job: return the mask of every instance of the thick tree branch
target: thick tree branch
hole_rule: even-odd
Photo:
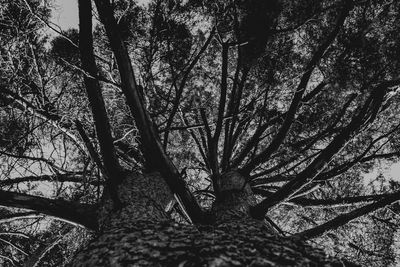
[[[308,166],[293,179],[280,188],[277,192],[270,197],[267,198],[252,208],[252,215],[257,218],[262,218],[269,208],[285,200],[306,184],[314,179],[328,163],[332,158],[346,143],[352,136],[354,132],[361,128],[362,125],[367,122],[371,122],[371,118],[374,114],[375,110],[379,109],[378,105],[380,106],[382,102],[380,99],[384,96],[387,89],[387,82],[383,82],[372,90],[370,95],[358,112],[351,121],[331,142]]]
[[[348,213],[342,214],[335,218],[323,224],[311,229],[306,230],[296,234],[292,236],[294,237],[304,239],[308,239],[317,237],[330,230],[333,230],[339,227],[344,225],[350,221],[391,204],[399,200],[400,200],[400,191],[389,195],[376,202],[362,207],[354,210]]]
[[[285,114],[281,114],[274,117],[267,122],[258,126],[254,134],[247,141],[240,152],[232,161],[231,166],[235,168],[239,166],[249,154],[253,150],[256,148],[260,141],[260,139],[263,134],[270,126],[275,124],[281,120],[283,116],[287,116],[287,112],[283,113]],[[308,102],[320,92],[327,84],[326,82],[322,82],[313,89],[313,90],[302,98],[301,102]],[[306,146],[309,147],[319,139],[317,138],[322,136],[332,130],[335,125],[339,121],[342,116],[340,112],[339,115],[335,122],[324,131],[323,131],[314,138],[313,137],[313,141]],[[348,100],[341,111],[344,112],[347,108],[351,101],[354,99],[355,95]],[[262,176],[264,172],[259,174],[254,175],[254,177]],[[287,164],[282,163],[278,166],[283,166]],[[290,162],[294,159],[292,159],[287,162]],[[303,149],[304,152],[307,149]]]
[[[316,65],[321,59],[328,48],[335,39],[348,15],[351,8],[353,4],[346,3],[337,21],[333,31],[329,34],[326,40],[321,45],[314,54],[312,58],[308,64],[307,64],[305,73],[303,75],[297,88],[290,106],[285,119],[277,134],[268,147],[259,154],[252,160],[242,168],[240,172],[247,175],[258,165],[264,162],[278,149],[285,139],[286,136],[289,131],[296,114],[304,93],[307,86],[312,73]]]
[[[338,131],[335,127],[340,121],[344,115],[350,104],[354,100],[356,96],[355,94],[352,94],[349,99],[344,105],[339,112],[336,119],[332,116],[330,120],[334,120],[332,124],[325,129],[313,136],[299,141],[290,145],[297,147],[303,147],[300,151],[288,159],[283,161],[276,165],[270,168],[258,173],[253,174],[250,178],[253,179],[260,177],[273,172],[291,163],[301,155],[309,149],[317,142],[323,138],[328,135],[332,135]],[[299,161],[288,169],[284,170],[287,172],[293,170],[305,161],[319,154],[319,152],[310,155]],[[274,180],[280,181],[287,181],[289,177],[283,177],[283,175],[275,175],[274,177],[270,177],[266,179],[269,182],[274,182]]]
[[[356,204],[377,201],[392,195],[393,194],[377,194],[373,195],[369,195],[346,197],[342,197],[322,199],[317,199],[301,197],[296,197],[288,200],[288,202],[304,207],[319,207],[323,208],[340,207]],[[258,195],[266,197],[271,196],[273,192],[256,187],[252,188],[253,192]]]
[[[358,163],[367,162],[376,159],[384,159],[399,156],[400,152],[396,151],[391,153],[379,154],[374,153],[370,156],[366,156],[371,149],[373,148],[376,143],[398,131],[400,124],[399,124],[388,132],[380,136],[373,140],[363,152],[352,160],[346,162],[336,167],[335,167],[328,171],[321,173],[317,176],[315,178],[316,181],[324,181],[335,177],[339,175],[344,173]]]
[[[199,150],[201,156],[205,165],[208,169],[209,168],[208,163],[207,156],[204,150],[208,148],[202,146],[202,144],[196,135],[194,129],[188,129],[189,132],[192,138],[195,142]],[[183,122],[187,125],[188,125],[188,121],[182,113],[181,114],[181,118]]]
[[[0,180],[0,187],[13,185],[16,184],[27,182],[41,182],[45,181],[52,182],[63,182],[84,183],[88,183],[92,185],[100,185],[101,183],[97,181],[88,181],[87,178],[85,180],[85,176],[81,174],[69,173],[65,173],[67,174],[45,175],[33,176],[29,176],[14,178],[10,179]]]
[[[340,197],[333,199],[313,199],[301,197],[294,198],[289,201],[295,204],[306,207],[329,207],[349,205],[380,200],[391,195],[392,194],[378,194],[374,195],[369,195],[349,197]]]
[[[230,116],[234,113],[235,104],[237,95],[238,87],[243,84],[245,79],[242,79],[243,83],[239,84],[239,78],[242,68],[241,50],[239,46],[237,48],[237,59],[236,68],[233,80],[233,84],[229,100],[227,107],[227,115]],[[231,134],[234,127],[234,122],[226,122],[225,126],[224,145],[222,161],[221,167],[224,172],[227,169],[231,155],[232,151],[233,144],[231,144],[232,138]],[[236,23],[238,18],[235,18]],[[239,91],[243,91],[240,88]]]
[[[203,45],[200,50],[192,61],[186,69],[181,81],[178,89],[176,93],[175,99],[173,103],[173,107],[172,110],[169,115],[165,129],[164,136],[164,147],[166,147],[168,142],[169,132],[170,132],[172,123],[176,113],[178,110],[182,94],[188,80],[190,74],[193,69],[203,54],[206,50],[214,36],[216,30],[215,26],[211,31],[206,41]]]
[[[95,0],[95,1],[100,18],[105,27],[108,38],[116,59],[122,83],[122,90],[125,96],[128,105],[134,118],[139,131],[141,143],[147,169],[152,170],[156,170],[160,172],[172,191],[178,195],[186,209],[193,222],[197,223],[203,220],[203,212],[194,197],[190,192],[185,183],[180,176],[180,174],[166,154],[160,141],[159,137],[147,112],[142,102],[135,78],[130,59],[113,14],[113,8],[108,0]]]
[[[328,83],[324,81],[323,81],[317,85],[313,90],[303,97],[302,102],[307,102],[309,101],[321,92],[325,87]]]
[[[222,129],[226,103],[227,94],[228,62],[228,58],[229,46],[226,44],[222,44],[222,58],[221,75],[220,96],[217,117],[217,121],[214,134],[211,139],[208,140],[208,153],[209,163],[214,179],[218,179],[219,175],[218,149],[218,145],[220,136]],[[218,195],[218,188],[214,188],[214,189]]]
[[[77,121],[76,119],[75,124],[79,134],[80,135],[91,158],[95,163],[99,169],[102,173],[102,174],[106,176],[106,173],[103,165],[101,161],[100,157],[92,144],[83,127],[83,126],[78,119]]]
[[[19,193],[0,190],[0,206],[18,208],[32,210],[47,215],[61,219],[73,224],[79,224],[93,230],[97,230],[97,224],[95,212],[96,208],[92,205],[83,204],[57,199],[51,199]]]
[[[214,143],[218,144],[218,140],[220,136],[222,128],[222,124],[224,116],[226,103],[227,93],[227,89],[228,67],[228,58],[229,46],[223,43],[222,48],[222,60],[221,73],[220,98],[219,102],[217,118],[217,122],[215,132],[213,138],[213,143]]]
[[[232,91],[232,110],[228,110],[228,115],[232,116],[231,122],[227,125],[226,129],[227,137],[224,139],[227,141],[226,146],[224,143],[223,168],[228,168],[230,159],[232,155],[234,145],[237,137],[243,129],[242,129],[240,124],[236,127],[236,123],[237,123],[240,111],[240,106],[242,98],[244,88],[247,77],[249,73],[249,69],[245,68],[242,72],[242,76],[238,85],[236,81],[233,87]],[[236,132],[235,131],[236,128]]]
[[[108,181],[114,186],[119,183],[122,179],[121,173],[122,169],[118,161],[113,143],[113,139],[111,133],[111,129],[106,112],[104,100],[101,94],[101,90],[99,82],[95,79],[90,77],[84,76],[84,80],[87,93],[93,115],[96,131],[99,142],[104,167],[108,177]],[[93,49],[92,24],[92,11],[91,2],[87,0],[79,0],[79,26],[80,30],[79,33],[80,40],[79,45],[80,53],[83,69],[94,77],[97,76],[97,69]]]

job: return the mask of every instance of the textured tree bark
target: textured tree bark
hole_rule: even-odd
[[[244,178],[234,171],[223,175],[220,186],[222,195],[216,201],[211,209],[214,219],[211,225],[189,225],[176,223],[169,218],[164,210],[168,203],[174,198],[161,176],[157,173],[145,175],[137,174],[127,174],[119,188],[119,196],[123,204],[123,208],[115,211],[111,201],[105,195],[98,217],[100,228],[98,235],[89,245],[78,253],[69,266],[222,266],[356,266],[356,265],[338,260],[329,258],[321,251],[303,243],[299,240],[285,238],[273,232],[264,222],[250,218],[249,205],[256,200]]]

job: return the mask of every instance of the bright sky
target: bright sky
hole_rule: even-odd
[[[65,30],[69,28],[78,28],[78,7],[77,0],[55,0],[55,5],[54,3],[55,8],[52,15],[52,22],[56,24],[61,27],[62,30]]]
[[[78,28],[78,7],[77,0],[54,0],[54,4],[55,8],[52,15],[52,22],[56,24],[61,27],[62,30],[66,30],[70,28]],[[151,1],[149,0],[136,0],[136,2],[140,5],[145,5]]]

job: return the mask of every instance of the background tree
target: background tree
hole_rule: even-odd
[[[368,174],[383,170],[397,161],[399,125],[399,3],[395,1],[285,1],[152,1],[144,7],[132,1],[79,0],[79,28],[61,32],[49,20],[52,8],[50,1],[20,0],[15,2],[1,1],[0,16],[1,49],[0,90],[0,184],[1,260],[3,265],[56,266],[70,262],[71,266],[123,264],[199,265],[225,266],[245,264],[265,266],[269,264],[294,265],[342,263],[301,242],[308,240],[338,258],[346,258],[364,265],[379,266],[392,264],[396,259],[399,191],[397,177],[391,179],[385,171],[368,181]],[[49,38],[48,30],[55,30],[59,35]]]

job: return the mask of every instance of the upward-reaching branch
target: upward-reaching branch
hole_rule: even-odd
[[[121,168],[118,161],[113,143],[113,139],[111,133],[111,129],[106,112],[104,100],[101,94],[101,90],[99,82],[92,77],[84,76],[84,80],[87,93],[94,119],[95,126],[105,169],[110,182],[117,183],[121,180]],[[87,0],[79,0],[79,26],[80,30],[79,34],[80,38],[79,46],[82,65],[84,70],[94,77],[97,77],[97,69],[94,56],[93,49],[92,24],[92,9],[91,2]]]
[[[312,73],[314,69],[317,64],[321,59],[325,52],[331,44],[335,39],[341,28],[350,11],[352,6],[351,1],[348,1],[343,8],[342,12],[338,18],[335,26],[332,32],[328,36],[326,40],[321,45],[314,54],[312,58],[308,64],[307,64],[305,73],[303,75],[297,88],[290,106],[285,119],[277,134],[268,147],[255,157],[247,164],[241,169],[241,173],[248,175],[255,167],[264,162],[278,149],[285,139],[289,131],[294,119]]]
[[[307,183],[315,179],[315,178],[324,168],[337,152],[341,150],[346,143],[352,136],[354,132],[361,128],[364,123],[371,122],[371,118],[374,118],[376,109],[377,111],[382,104],[382,100],[388,87],[396,82],[400,82],[397,79],[389,82],[384,82],[373,89],[368,98],[358,112],[356,116],[354,116],[348,125],[337,135],[333,139],[325,149],[301,172],[293,179],[280,188],[278,191],[255,206],[251,209],[252,215],[256,218],[262,218],[269,208],[288,198]]]
[[[82,125],[79,120],[76,120],[75,123],[77,129],[84,143],[86,148],[88,151],[89,155],[94,162],[102,173],[104,175],[106,175],[106,173],[103,165],[101,161],[100,157],[93,146]]]
[[[178,195],[186,209],[193,222],[197,222],[202,221],[203,213],[195,198],[190,192],[185,183],[180,177],[180,174],[169,158],[164,150],[157,133],[150,118],[148,113],[143,104],[139,93],[130,59],[113,14],[113,8],[108,0],[95,0],[100,19],[104,25],[110,44],[115,56],[121,78],[122,86],[122,90],[135,121],[139,132],[142,149],[146,164],[147,169],[155,170],[160,172],[172,191]]]
[[[241,50],[238,46],[237,53],[237,60],[235,74],[234,73],[233,83],[229,100],[227,107],[227,116],[232,116],[234,112],[235,104],[236,103],[237,91],[242,91],[239,85],[239,78],[242,68],[241,61],[242,63],[241,56]],[[225,123],[224,147],[221,166],[224,172],[228,167],[232,149],[232,145],[231,145],[233,129],[235,123],[229,121]],[[243,84],[245,79],[242,79],[240,83]],[[239,100],[239,105],[240,107],[240,98]]]
[[[173,102],[173,105],[172,110],[169,115],[165,129],[166,129],[164,135],[164,147],[167,147],[168,139],[171,128],[175,115],[179,109],[179,105],[182,95],[184,89],[188,80],[190,74],[193,69],[211,42],[214,36],[216,30],[215,26],[211,31],[209,36],[206,41],[201,48],[198,53],[188,66],[184,73],[180,84],[178,89],[177,90],[175,98]]]
[[[397,193],[390,194],[378,201],[365,206],[359,208],[347,213],[342,214],[331,220],[323,224],[311,229],[306,230],[302,232],[296,234],[293,236],[303,239],[308,239],[313,238],[319,236],[328,231],[336,229],[352,220],[384,207],[393,203],[400,200],[400,192],[395,192]]]
[[[227,87],[228,65],[228,56],[229,46],[226,44],[222,44],[222,57],[221,84],[220,97],[217,117],[217,121],[214,134],[208,141],[208,151],[209,163],[214,179],[216,179],[219,175],[218,149],[218,144],[220,135],[222,130],[223,120],[224,115],[225,111],[227,92]],[[213,189],[218,191],[218,187]],[[214,181],[214,187],[217,185]]]
[[[140,139],[144,156],[146,161],[147,166],[156,166],[160,164],[157,160],[155,156],[160,149],[155,139],[158,139],[157,134],[143,104],[137,85],[131,63],[127,50],[123,41],[113,14],[113,9],[108,0],[97,0],[95,1],[99,14],[100,18],[105,27],[109,40],[117,62],[122,84],[122,90],[126,98],[127,103],[135,119],[136,125],[140,134]]]

